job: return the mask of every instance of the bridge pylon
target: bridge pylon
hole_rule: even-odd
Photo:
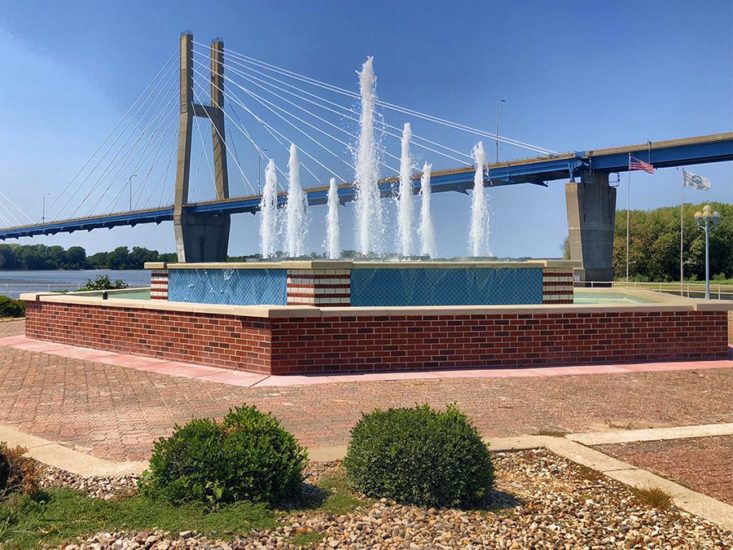
[[[217,200],[229,198],[224,116],[224,50],[223,42],[217,39],[211,42],[211,79],[210,106],[194,103],[193,82],[193,34],[185,33],[180,36],[180,102],[178,152],[174,209],[173,215],[178,262],[210,262],[225,261],[227,257],[230,228],[230,214],[193,214],[187,212],[191,157],[191,149],[193,117],[201,117],[211,120],[216,196]]]

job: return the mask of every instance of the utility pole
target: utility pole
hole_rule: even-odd
[[[42,195],[42,223],[45,223],[45,200],[46,196],[52,194],[48,192],[44,192]]]
[[[137,174],[133,174],[129,177],[128,181],[129,193],[129,212],[132,212],[132,179],[137,176]]]

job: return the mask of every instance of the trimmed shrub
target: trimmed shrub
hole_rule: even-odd
[[[6,296],[0,296],[0,317],[21,317],[25,315],[25,303],[21,300],[14,299]]]
[[[0,499],[12,493],[18,493],[32,496],[38,492],[40,475],[38,465],[35,461],[25,456],[27,449],[21,447],[9,448],[4,442],[0,442]]]
[[[453,405],[443,412],[436,411],[425,405],[411,408],[380,410],[364,415],[354,428],[344,464],[349,481],[355,490],[376,498],[388,498],[402,503],[432,506],[470,507],[483,504],[490,493],[494,479],[492,461],[487,447],[468,418]]]
[[[193,501],[205,502],[215,506],[244,500],[274,504],[297,501],[301,496],[304,469],[307,463],[307,453],[273,416],[260,412],[254,407],[241,407],[230,410],[221,423],[208,419],[195,419],[182,427],[177,427],[170,438],[162,438],[155,444],[149,466],[140,481],[141,494],[153,498],[159,498],[176,504]]]

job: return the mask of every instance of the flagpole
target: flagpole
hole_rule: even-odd
[[[684,208],[684,200],[685,178],[685,171],[683,168],[683,175],[681,196],[680,215],[680,297],[683,293],[684,283],[684,262],[683,258],[684,242],[684,216],[683,212]]]
[[[629,153],[628,162],[628,176],[627,193],[626,238],[626,283],[628,287],[629,281],[629,273],[630,257],[629,253],[630,249],[630,197],[631,175],[631,153]]]

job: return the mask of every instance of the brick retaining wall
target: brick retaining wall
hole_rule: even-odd
[[[525,366],[647,361],[727,359],[728,321],[726,311],[621,311],[530,313],[522,314],[420,315],[358,316],[332,311],[313,317],[280,317],[270,318],[36,301],[27,303],[26,332],[29,337],[86,347],[235,369],[277,374]]]

